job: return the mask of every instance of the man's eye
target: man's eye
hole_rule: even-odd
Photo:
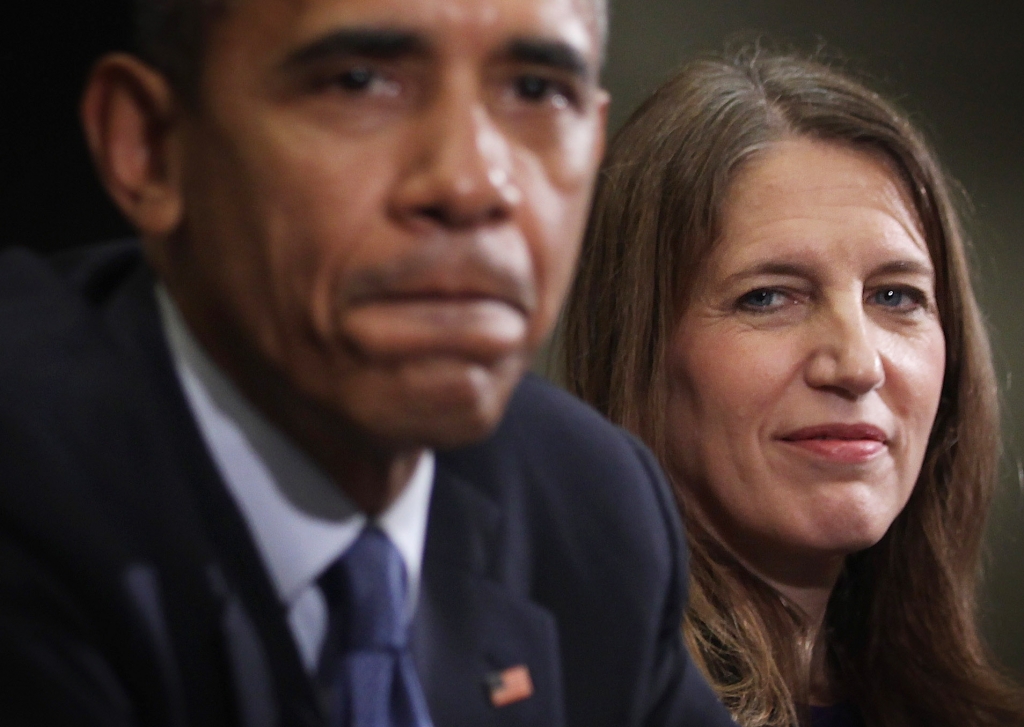
[[[400,86],[397,80],[371,66],[354,66],[339,73],[332,75],[329,80],[329,85],[344,92],[354,94],[369,94],[387,96],[394,96],[398,94]]]
[[[560,108],[568,106],[573,100],[573,94],[565,85],[537,75],[524,75],[517,78],[515,82],[515,88],[517,95],[521,98],[531,102],[540,102],[548,100]]]
[[[337,85],[345,90],[354,91],[359,91],[364,90],[370,86],[374,79],[374,74],[370,69],[363,67],[355,67],[337,75],[334,80]]]

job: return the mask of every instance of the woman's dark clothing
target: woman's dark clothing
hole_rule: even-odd
[[[828,706],[810,706],[811,727],[865,727],[858,708],[847,702]]]

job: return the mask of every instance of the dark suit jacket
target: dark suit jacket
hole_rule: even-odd
[[[150,274],[134,245],[122,243],[50,263],[17,251],[0,258],[0,716],[4,725],[318,725],[324,720],[309,679],[303,671],[279,601],[240,514],[219,478],[181,393],[159,327]],[[414,625],[414,651],[436,727],[467,725],[731,725],[686,655],[679,634],[686,585],[685,548],[672,499],[649,454],[637,442],[567,395],[531,376],[521,384],[498,431],[483,444],[439,455],[425,550],[422,592]],[[528,666],[535,689],[533,697],[499,708],[490,704],[486,675],[520,664]]]

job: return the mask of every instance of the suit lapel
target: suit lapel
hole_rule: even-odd
[[[167,476],[189,493],[209,539],[213,560],[207,564],[207,583],[221,604],[222,655],[235,696],[237,718],[243,727],[261,727],[273,724],[296,725],[319,725],[324,720],[311,683],[302,666],[285,614],[243,518],[226,489],[205,446],[180,387],[166,347],[153,292],[154,278],[146,266],[139,265],[107,308],[107,325],[118,343],[145,368],[146,378],[153,383],[152,410],[161,412],[161,461],[167,462]]]
[[[504,563],[518,544],[509,542],[503,508],[468,481],[453,472],[443,456],[439,461],[428,524],[421,595],[413,630],[413,649],[434,722],[438,725],[461,724],[488,725],[562,725],[564,721],[557,627],[551,613],[516,592],[523,584],[511,588],[498,577],[507,570]]]

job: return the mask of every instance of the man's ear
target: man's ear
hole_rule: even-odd
[[[180,145],[178,141],[180,110],[175,94],[163,75],[133,56],[120,53],[107,55],[95,65],[87,84],[80,107],[80,114],[87,143],[102,183],[123,213],[144,237],[166,237],[178,227],[182,216]]]

